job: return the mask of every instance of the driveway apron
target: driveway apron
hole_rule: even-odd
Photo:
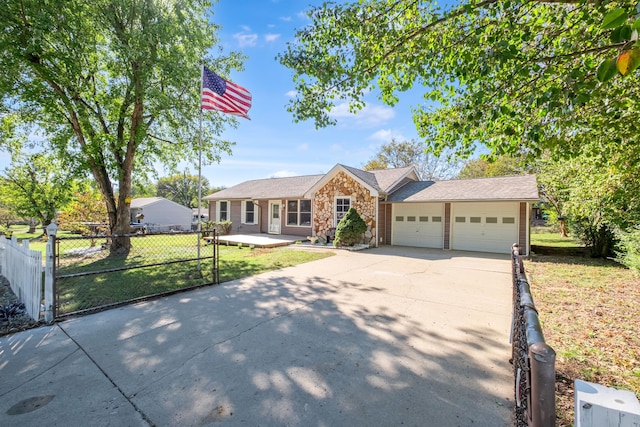
[[[0,425],[121,426],[132,425],[181,426],[219,425],[268,426],[513,426],[513,379],[511,375],[509,333],[511,314],[511,280],[509,256],[400,247],[385,247],[356,252],[338,251],[336,256],[289,268],[74,319],[0,339]]]

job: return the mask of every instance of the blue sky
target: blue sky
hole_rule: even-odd
[[[293,40],[296,29],[304,27],[309,21],[305,14],[310,4],[320,5],[322,1],[270,0],[220,0],[214,7],[213,20],[222,26],[219,36],[225,51],[241,51],[246,55],[245,70],[229,76],[231,80],[249,90],[253,97],[253,104],[249,114],[251,120],[240,119],[240,127],[225,132],[224,137],[236,142],[232,156],[224,156],[220,163],[203,167],[203,174],[213,186],[229,186],[251,179],[325,173],[337,163],[360,167],[375,155],[381,145],[391,141],[392,136],[400,140],[418,139],[409,108],[421,101],[419,94],[407,93],[402,96],[401,102],[392,108],[383,105],[372,92],[369,96],[366,108],[356,115],[348,113],[346,105],[339,105],[335,112],[338,125],[317,130],[312,122],[294,123],[291,114],[286,111],[286,107],[293,94],[294,86],[291,71],[280,64],[274,57],[285,50],[286,43]]]
[[[291,70],[284,67],[275,59],[278,54],[285,51],[286,43],[294,39],[295,30],[310,23],[304,12],[312,5],[322,5],[320,0],[221,0],[213,6],[213,21],[222,26],[218,33],[224,52],[237,51],[243,52],[247,58],[242,71],[226,77],[249,90],[254,98],[249,114],[251,120],[239,119],[239,128],[227,130],[223,137],[236,143],[231,156],[224,155],[219,163],[203,166],[202,173],[214,187],[229,187],[247,180],[264,178],[325,173],[338,163],[360,168],[375,155],[381,145],[390,142],[392,137],[401,140],[419,139],[412,120],[410,107],[421,102],[420,94],[415,92],[402,93],[400,102],[392,108],[382,104],[373,92],[368,95],[366,108],[356,115],[349,113],[345,104],[339,104],[333,113],[338,122],[336,126],[316,130],[313,122],[294,123],[291,114],[286,111],[286,107],[293,94],[294,87]],[[9,165],[8,154],[0,151],[0,171]],[[186,164],[182,166],[197,174],[197,164]],[[159,167],[159,176],[166,176],[170,173]],[[216,112],[206,112],[203,114],[221,114]]]

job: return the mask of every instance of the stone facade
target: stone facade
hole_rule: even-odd
[[[377,198],[371,195],[368,189],[360,184],[350,176],[341,171],[317,191],[314,197],[314,213],[313,228],[315,235],[324,239],[328,230],[337,226],[334,221],[335,197],[351,197],[351,207],[355,208],[358,213],[363,219],[367,225],[367,231],[365,234],[365,243],[375,246],[376,240],[376,212]]]

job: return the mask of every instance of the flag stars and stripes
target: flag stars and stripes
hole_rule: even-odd
[[[210,70],[204,66],[202,80],[201,109],[215,110],[249,119],[247,114],[251,106],[252,98],[251,94],[244,88],[231,82],[225,80]]]

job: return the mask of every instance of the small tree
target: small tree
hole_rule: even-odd
[[[367,226],[364,220],[360,216],[353,206],[340,221],[336,229],[336,236],[334,242],[334,246],[353,246],[362,240],[362,235],[367,231]]]

